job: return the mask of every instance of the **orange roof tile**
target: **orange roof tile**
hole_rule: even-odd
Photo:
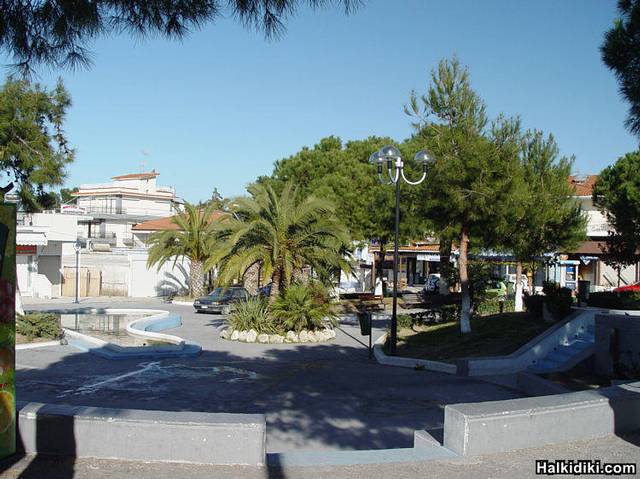
[[[599,175],[588,175],[582,177],[570,176],[569,179],[570,185],[575,188],[576,196],[591,196],[592,194],[593,187]]]
[[[128,174],[117,176],[112,177],[113,180],[118,180],[139,179],[151,179],[156,177],[160,174],[154,171],[150,171],[152,172]]]

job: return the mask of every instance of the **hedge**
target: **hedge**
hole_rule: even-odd
[[[474,311],[476,315],[480,316],[484,316],[498,314],[502,312],[515,312],[515,304],[514,300],[508,299],[500,300],[496,298],[491,298],[483,301],[475,305]]]
[[[640,310],[640,292],[625,291],[623,292],[596,292],[590,293],[587,302],[588,306],[610,309],[633,310]]]

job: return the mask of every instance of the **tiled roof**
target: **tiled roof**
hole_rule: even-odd
[[[140,223],[132,227],[132,230],[137,231],[156,231],[179,230],[179,226],[172,221],[175,216],[169,216]],[[212,219],[216,219],[220,217],[224,214],[222,211],[215,211],[212,216]]]
[[[118,180],[139,179],[151,179],[156,177],[160,174],[154,171],[150,171],[152,172],[142,173],[129,174],[117,176],[112,177],[113,180]]]
[[[399,247],[399,251],[406,252],[439,252],[439,244],[422,244],[404,245],[400,244]],[[379,251],[379,246],[375,245],[371,245],[369,249],[370,252],[375,252]],[[389,244],[386,249],[388,253],[393,251],[393,244]]]
[[[569,179],[570,184],[574,187],[576,192],[576,196],[591,196],[592,194],[593,187],[599,175],[588,175],[579,177],[575,176],[570,176]]]

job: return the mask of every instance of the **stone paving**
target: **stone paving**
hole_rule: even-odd
[[[223,323],[222,316],[196,314],[191,307],[164,304],[157,300],[103,300],[98,298],[75,305],[58,301],[26,304],[26,309],[113,307],[165,309],[183,316],[183,326],[166,332],[202,344],[203,354],[193,359],[133,360],[107,360],[68,346],[57,346],[17,351],[17,393],[19,400],[121,408],[249,413],[265,413],[267,421],[267,452],[317,449],[366,449],[411,447],[414,429],[433,430],[436,436],[442,425],[444,404],[496,400],[520,397],[518,392],[481,381],[432,372],[382,366],[367,358],[366,337],[361,337],[357,325],[342,325],[335,341],[317,344],[247,344],[222,340],[217,334]],[[384,324],[377,322],[375,334],[381,334]]]

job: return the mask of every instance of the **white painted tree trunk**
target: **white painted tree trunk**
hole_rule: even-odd
[[[459,260],[459,271],[462,299],[461,304],[460,323],[461,333],[466,334],[471,332],[471,326],[470,322],[471,316],[471,303],[470,288],[468,272],[468,247],[469,239],[468,230],[463,227],[461,236]]]
[[[16,315],[23,315],[25,314],[23,306],[23,304],[20,292],[18,285],[16,283],[15,302],[15,311]]]
[[[523,302],[523,298],[522,275],[522,263],[518,262],[516,267],[515,286],[515,299],[514,310],[517,312],[522,312],[524,309]]]

